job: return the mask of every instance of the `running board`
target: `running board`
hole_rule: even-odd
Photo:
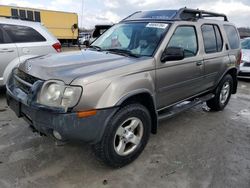
[[[195,98],[194,100],[190,101],[185,101],[183,102],[166,109],[159,112],[158,113],[158,120],[161,120],[170,118],[176,115],[193,107],[209,100],[213,98],[214,98],[214,94],[210,94],[203,96],[199,98]]]

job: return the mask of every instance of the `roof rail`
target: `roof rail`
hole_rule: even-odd
[[[32,19],[25,18],[18,16],[12,16],[0,15],[0,17],[2,17],[11,19],[15,19],[27,21],[31,21],[36,22]]]
[[[144,11],[138,11],[132,14],[121,21],[122,22],[130,20],[130,21],[135,20],[158,20],[167,21],[165,20],[172,21],[189,20],[196,21],[196,20],[205,18],[210,17],[220,17],[224,18],[224,21],[228,21],[228,19],[226,15],[202,10],[196,9],[190,9],[185,7],[178,10],[164,10]]]

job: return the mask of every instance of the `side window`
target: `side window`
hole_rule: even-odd
[[[4,25],[3,28],[8,34],[13,42],[15,43],[19,43],[36,42],[42,42],[47,40],[42,36],[42,35],[32,28],[24,26],[10,25]]]
[[[205,50],[206,53],[213,53],[217,52],[217,44],[216,37],[213,25],[204,25],[201,27],[203,38]]]
[[[224,28],[226,32],[228,40],[229,40],[229,44],[231,49],[238,49],[240,46],[240,40],[238,34],[238,33],[235,27],[230,25],[224,25]]]
[[[223,45],[223,41],[221,33],[218,26],[215,25],[214,27],[216,36],[217,44],[217,50],[218,52],[222,51]]]
[[[35,11],[34,13],[35,21],[37,22],[41,22],[41,19],[40,12]]]
[[[3,32],[1,28],[1,25],[0,28],[0,44],[3,44],[4,42]]]
[[[28,20],[34,21],[32,20],[34,20],[33,11],[27,11],[27,16]]]
[[[24,10],[19,10],[19,13],[20,17],[25,19],[26,17],[26,11]]]
[[[18,10],[16,9],[11,9],[11,15],[14,17],[18,17]]]
[[[223,40],[221,34],[221,33],[218,26],[217,25],[207,24],[201,27],[203,38],[205,51],[207,54],[212,53],[221,52],[223,47]]]
[[[176,30],[171,38],[167,47],[180,47],[184,49],[184,53],[185,57],[191,57],[196,55],[198,50],[197,37],[196,30],[195,32],[195,27],[191,26],[179,26]]]

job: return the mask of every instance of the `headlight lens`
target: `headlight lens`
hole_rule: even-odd
[[[60,107],[65,109],[66,110],[69,108],[73,107],[76,105],[80,98],[82,92],[82,88],[79,86],[72,86],[66,85],[61,81],[48,81],[46,82],[45,82],[42,88],[38,97],[38,103],[40,103],[40,104],[52,107]]]

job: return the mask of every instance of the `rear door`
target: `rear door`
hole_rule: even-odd
[[[27,26],[13,25],[5,25],[4,28],[8,33],[13,41],[14,42],[15,42],[18,49],[19,55],[19,56],[28,55],[44,55],[49,53],[53,53],[57,52],[53,48],[51,42],[48,42],[47,39],[36,30],[32,28]]]
[[[205,75],[205,84],[204,86],[208,89],[214,86],[219,78],[226,69],[229,61],[228,53],[226,47],[224,40],[222,36],[222,33],[219,26],[215,24],[205,24],[201,26],[201,30],[203,38],[204,48],[204,55]]]
[[[197,33],[197,28],[193,25],[181,25],[177,26],[170,39],[166,47],[180,47],[184,49],[185,54],[185,58],[182,60],[176,61],[158,62],[158,66],[156,71],[157,85],[157,105],[159,109],[160,109],[177,102],[185,99],[199,93],[203,90],[202,85],[204,73],[203,57],[199,52],[199,41]]]
[[[0,24],[0,85],[4,84],[3,83],[3,74],[5,70],[5,69],[10,62],[16,58],[18,58],[18,53],[17,48],[15,44],[14,42],[13,44],[7,33],[3,30],[3,26],[5,25]]]

